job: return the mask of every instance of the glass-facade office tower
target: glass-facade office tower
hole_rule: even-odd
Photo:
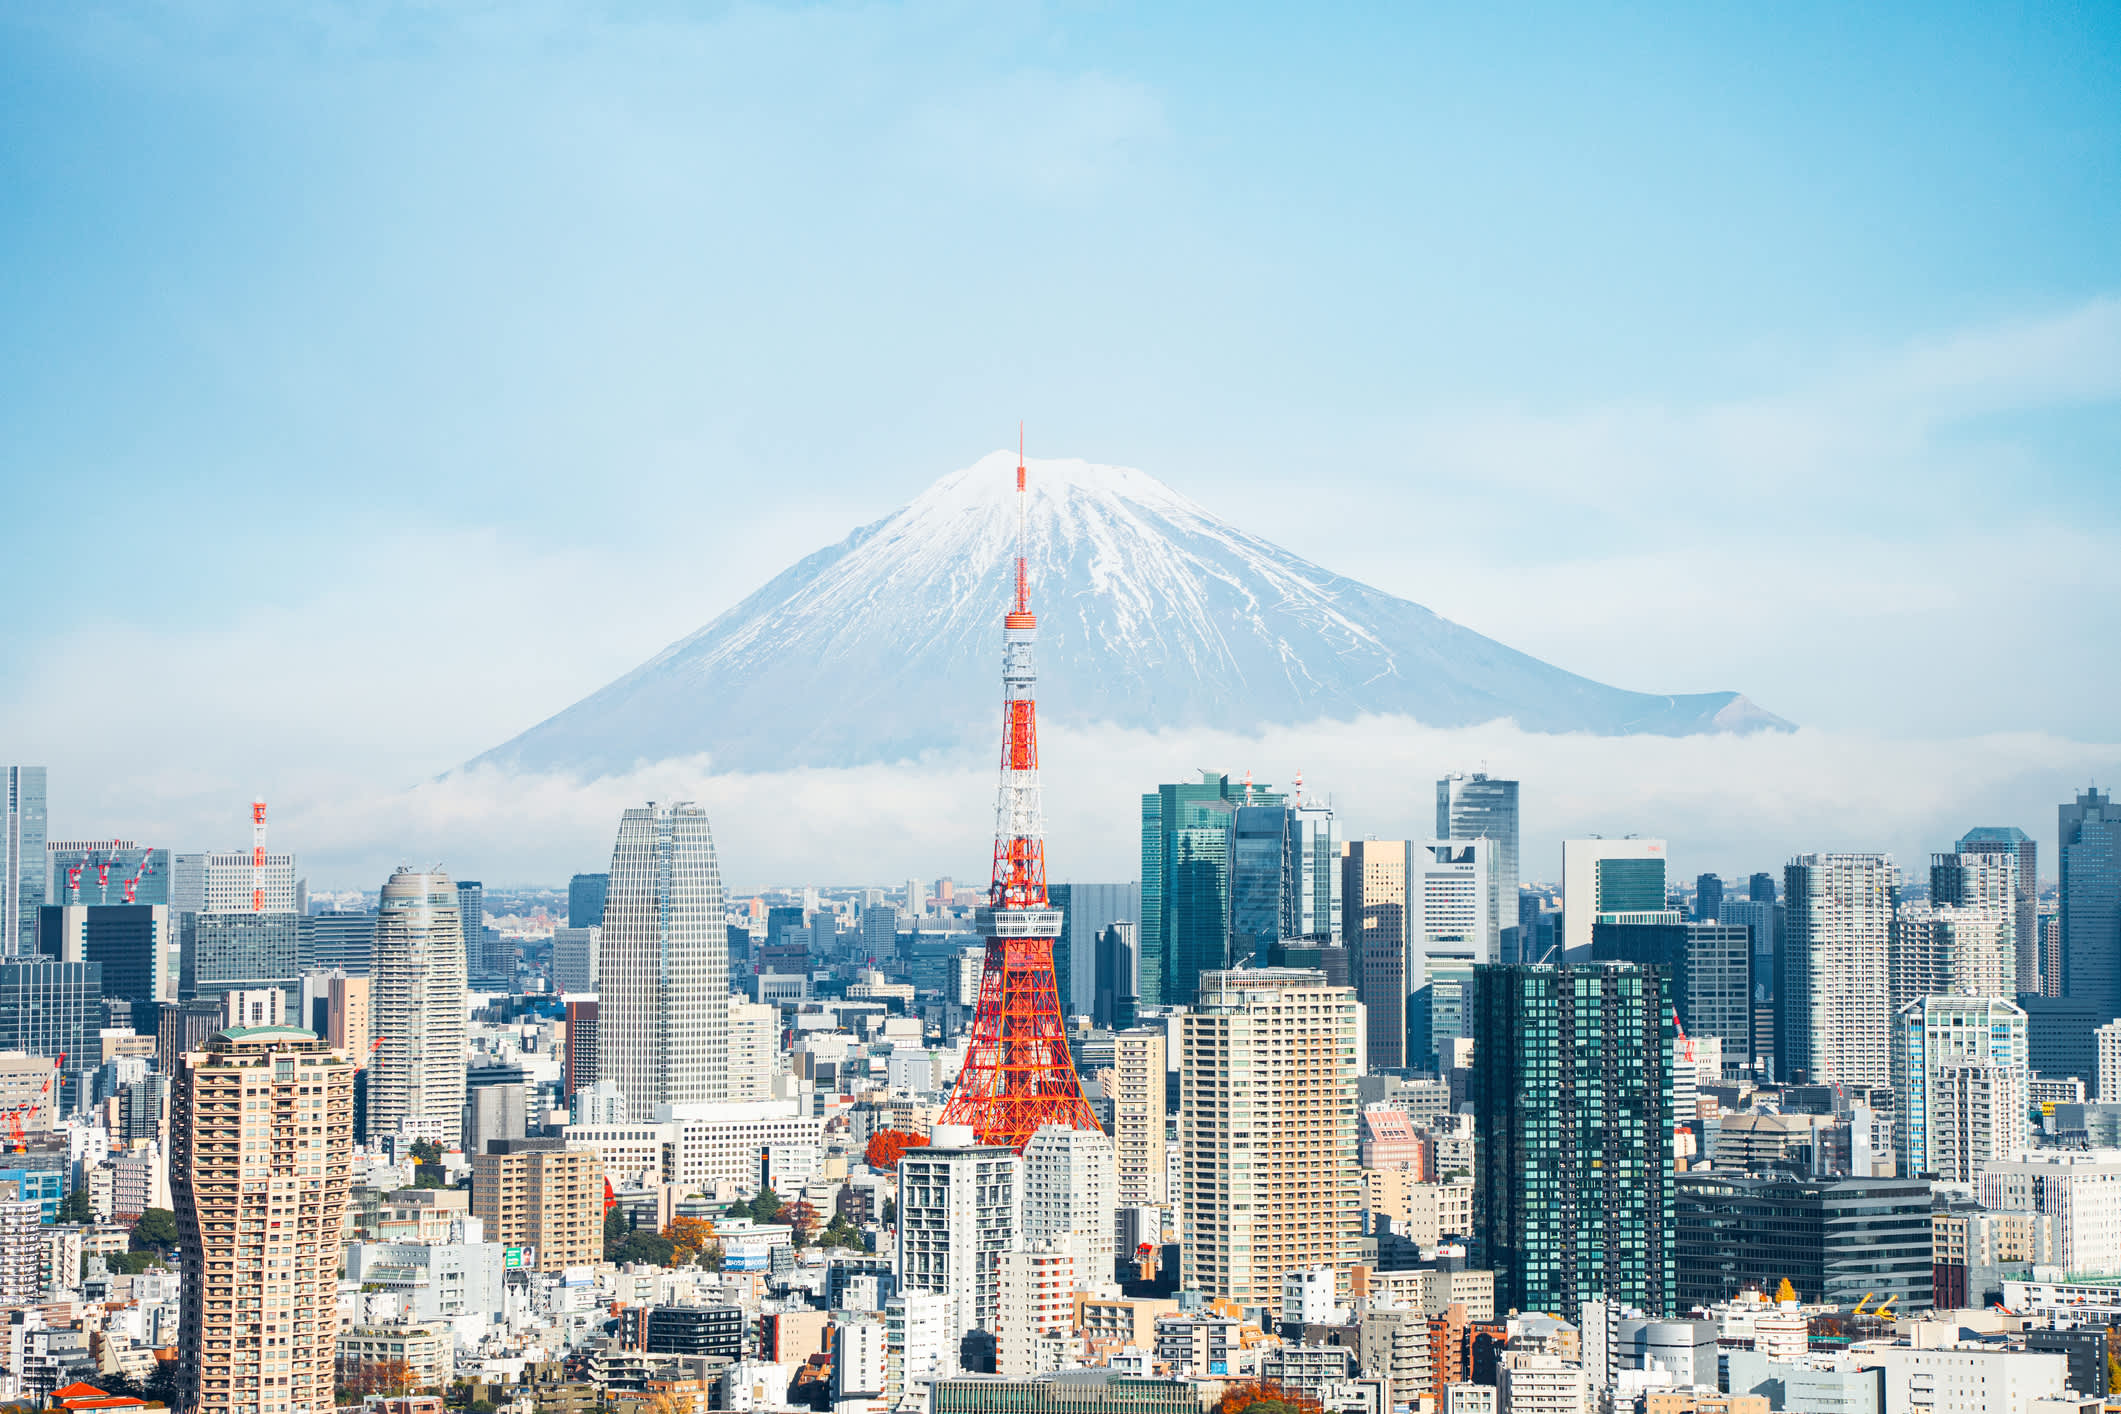
[[[1595,837],[1563,842],[1564,955],[1591,946],[1596,922],[1681,922],[1660,916],[1668,912],[1666,897],[1667,846],[1665,840],[1633,838],[1609,839]]]
[[[399,869],[381,889],[370,971],[370,1029],[382,1042],[368,1068],[367,1115],[370,1139],[401,1133],[451,1146],[460,1143],[466,1081],[466,964],[457,890],[446,873]]]
[[[366,912],[329,912],[307,915],[302,919],[301,926],[307,940],[304,946],[311,965],[316,968],[341,970],[350,976],[363,977],[369,975],[378,915]]]
[[[9,956],[34,954],[38,909],[45,903],[47,822],[46,767],[8,766],[4,770],[5,801],[4,837],[0,837],[0,854],[4,854],[4,879],[0,879],[0,953]]]
[[[2010,901],[2015,945],[2015,990],[2020,993],[2037,993],[2043,991],[2038,941],[2037,842],[2016,827],[1981,827],[1968,831],[1956,844],[1961,880],[1945,880],[1948,891],[1971,881],[1978,890],[1987,883],[1978,876],[1967,881],[1968,864],[1975,859],[2006,859],[2011,860],[2013,897]],[[1938,896],[1936,872],[1933,867],[1932,902],[1962,904],[1972,901],[1963,896]],[[1939,855],[1938,862],[1950,857]]]
[[[1230,887],[1230,939],[1226,961],[1233,966],[1264,960],[1266,952],[1280,937],[1283,914],[1283,890],[1288,878],[1285,866],[1289,810],[1285,805],[1240,805],[1230,815],[1229,871]]]
[[[571,877],[568,894],[568,927],[600,927],[609,883],[609,873],[581,873]]]
[[[1890,1072],[1895,1095],[1894,1131],[1899,1176],[1972,1184],[1982,1163],[2020,1159],[2025,1149],[2030,1075],[2026,1012],[2004,998],[1932,995],[1911,1001],[1894,1012]]]
[[[1666,977],[1677,1014],[1689,1037],[1718,1039],[1724,1058],[1741,1063],[1752,1058],[1752,1018],[1751,930],[1743,924],[1670,922],[1602,923],[1595,925],[1591,959],[1600,962],[1623,962],[1658,968]]]
[[[1343,905],[1340,851],[1333,813],[1329,806],[1298,803],[1287,808],[1283,861],[1284,874],[1281,896],[1281,941],[1302,940],[1325,945],[1337,944],[1342,940]]]
[[[1874,1178],[1830,1179],[1738,1176],[1718,1171],[1698,1170],[1677,1176],[1677,1217],[1681,1307],[1688,1309],[1730,1300],[1749,1287],[1768,1292],[1787,1277],[1800,1300],[1850,1307],[1870,1296],[1903,1312],[1927,1311],[1933,1302],[1932,1195],[1928,1182]]]
[[[1476,1145],[1476,1262],[1494,1269],[1496,1310],[1553,1311],[1578,1322],[1585,1301],[1604,1299],[1660,1316],[1677,1312],[1673,1177],[1673,1034],[1669,982],[1657,968],[1594,963],[1552,966],[1505,965],[1476,968],[1473,991],[1473,1103]]]
[[[168,849],[137,846],[128,841],[54,841],[47,844],[46,904],[55,905],[172,904],[172,855]]]
[[[2089,788],[2058,810],[2060,858],[2060,928],[2065,998],[2097,1004],[2107,1016],[2121,1015],[2121,813],[2110,793]]]
[[[1776,1013],[1777,1078],[1788,1081],[1877,1085],[1889,1084],[1890,959],[1897,898],[1897,873],[1890,855],[1874,853],[1817,853],[1797,856],[1785,867],[1786,935],[1779,950]]]
[[[1720,909],[1724,896],[1723,882],[1715,873],[1705,873],[1697,876],[1693,917],[1697,921],[1715,922],[1720,920]]]
[[[1492,779],[1483,773],[1449,775],[1436,782],[1436,813],[1434,837],[1439,840],[1487,839],[1493,842],[1493,860],[1490,871],[1490,936],[1486,958],[1498,962],[1532,960],[1524,957],[1517,906],[1520,874],[1519,781]]]
[[[113,904],[89,906],[51,906],[41,909],[37,955],[60,961],[97,963],[102,965],[104,996],[142,1002],[174,1002],[177,998],[178,979],[175,954],[170,946],[171,918],[167,904]]]
[[[1139,927],[1141,890],[1138,884],[1132,882],[1111,884],[1077,883],[1054,885],[1049,888],[1050,905],[1063,913],[1063,931],[1054,948],[1055,973],[1064,1015],[1096,1014],[1099,993],[1107,987],[1100,970],[1099,940],[1114,923],[1125,923],[1131,930]],[[888,914],[896,921],[896,910],[878,909],[879,915]]]
[[[662,807],[653,803],[624,812],[616,837],[600,942],[598,1036],[600,1080],[616,1081],[630,1117],[651,1119],[658,1105],[725,1101],[728,1095],[729,981],[722,887],[709,822],[704,810],[688,801]]]
[[[1166,784],[1142,797],[1142,904],[1140,942],[1140,1003],[1144,1006],[1190,1005],[1197,994],[1201,972],[1225,967],[1230,941],[1230,855],[1233,813],[1242,805],[1282,805],[1281,794],[1232,780],[1227,774],[1203,771],[1200,783]]]
[[[290,1008],[302,974],[310,969],[311,961],[303,952],[302,918],[291,911],[250,912],[246,911],[181,916],[179,996],[217,996],[231,990],[255,990],[274,986],[290,994]]]

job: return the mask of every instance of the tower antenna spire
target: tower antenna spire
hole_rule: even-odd
[[[1004,619],[1003,740],[992,877],[988,905],[978,916],[988,941],[965,1061],[940,1121],[971,1126],[979,1142],[1022,1149],[1040,1127],[1051,1123],[1090,1131],[1101,1127],[1083,1095],[1070,1053],[1054,970],[1053,949],[1063,915],[1051,906],[1047,888],[1037,751],[1034,661],[1036,618],[1029,607],[1027,557],[1027,477],[1021,422],[1019,460],[1016,470],[1018,527],[1014,601]]]

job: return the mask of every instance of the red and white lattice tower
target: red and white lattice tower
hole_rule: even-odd
[[[253,803],[253,912],[263,912],[266,863],[266,803],[261,797]]]
[[[980,915],[988,941],[966,1058],[939,1122],[972,1126],[978,1141],[1021,1150],[1039,1127],[1053,1123],[1092,1131],[1101,1127],[1082,1093],[1070,1052],[1054,973],[1053,944],[1061,929],[1062,913],[1050,906],[1046,882],[1034,704],[1036,619],[1029,607],[1026,550],[1026,472],[1020,448],[1017,482],[1018,524],[1014,606],[1004,619],[1003,696],[1003,749],[990,899]]]

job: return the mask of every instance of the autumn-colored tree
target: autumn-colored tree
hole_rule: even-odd
[[[1789,1279],[1785,1277],[1781,1280],[1774,1299],[1778,1303],[1798,1300],[1797,1292]]]
[[[711,1222],[691,1217],[680,1216],[673,1218],[662,1234],[673,1245],[673,1262],[678,1265],[690,1264],[703,1250],[716,1242],[716,1230]]]
[[[807,1200],[799,1199],[781,1208],[780,1219],[806,1238],[820,1226],[820,1220],[816,1207]]]
[[[414,1384],[414,1372],[407,1360],[350,1360],[341,1362],[337,1382],[340,1388],[360,1396],[377,1395],[400,1396],[410,1392]]]
[[[902,1130],[887,1129],[877,1131],[869,1140],[865,1150],[865,1161],[873,1170],[894,1170],[906,1149],[926,1146],[929,1142],[927,1137]]]
[[[1322,1414],[1318,1402],[1296,1390],[1288,1389],[1274,1382],[1249,1382],[1233,1385],[1225,1390],[1217,1405],[1216,1414]]]

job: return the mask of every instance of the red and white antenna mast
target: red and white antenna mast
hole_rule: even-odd
[[[266,815],[267,807],[264,798],[256,798],[253,805],[253,896],[252,907],[254,912],[263,912],[266,863],[266,842],[267,834]]]
[[[1036,731],[1034,648],[1037,624],[1028,600],[1027,481],[1020,424],[1014,600],[1004,619],[1003,690],[1004,735],[989,906],[980,914],[988,938],[977,1009],[969,1034],[967,1056],[940,1122],[970,1125],[980,1142],[1022,1148],[1041,1125],[1054,1124],[1089,1130],[1101,1127],[1084,1097],[1072,1060],[1054,974],[1053,947],[1063,920],[1048,900]]]

